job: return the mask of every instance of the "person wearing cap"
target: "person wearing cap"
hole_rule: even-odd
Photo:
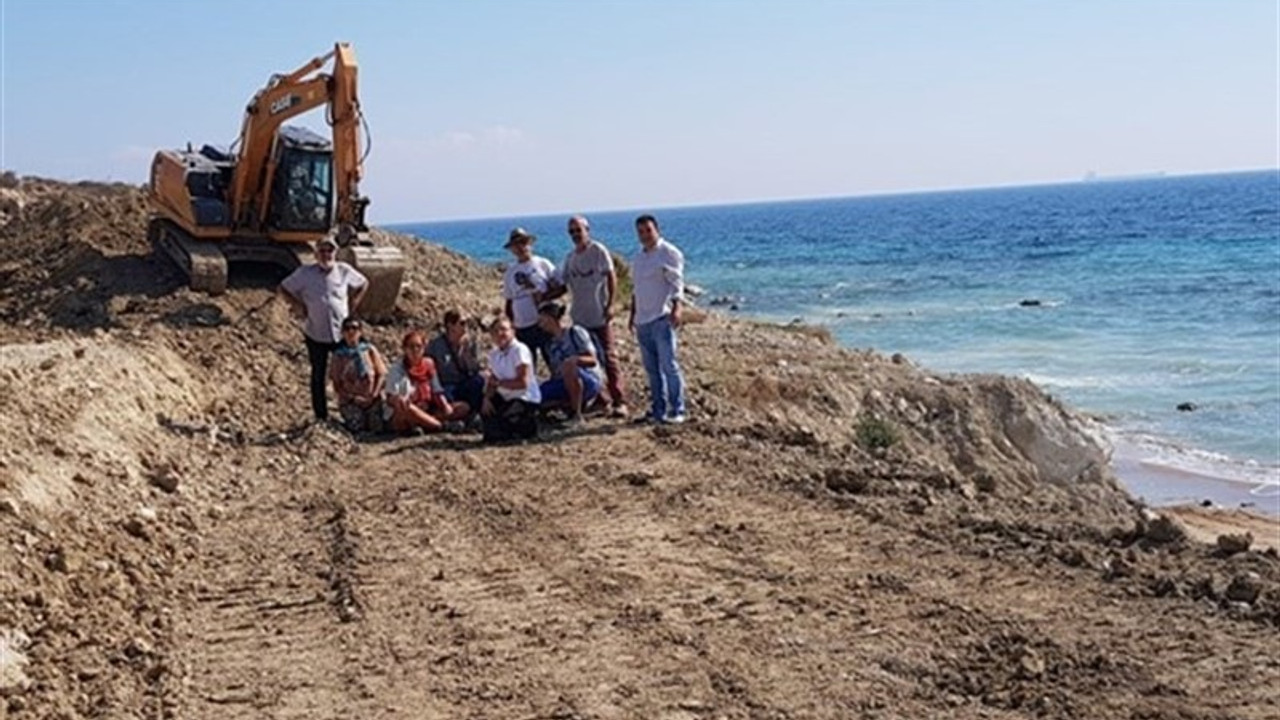
[[[633,293],[630,314],[629,326],[636,334],[651,393],[651,410],[645,418],[648,422],[678,424],[685,422],[686,414],[683,376],[676,357],[677,349],[676,331],[681,324],[683,287],[684,259],[681,251],[662,237],[656,218],[648,214],[637,217],[635,224],[641,247],[632,260]]]
[[[307,350],[310,367],[310,391],[314,417],[321,422],[328,419],[326,384],[329,357],[342,337],[341,329],[343,321],[357,309],[368,287],[367,278],[348,263],[336,261],[337,244],[332,237],[326,236],[317,242],[314,249],[316,262],[299,267],[281,282],[277,292],[289,305],[296,316],[304,319],[302,330]]]
[[[566,325],[563,321],[566,311],[564,305],[555,301],[548,301],[539,306],[539,321],[542,328],[550,337],[547,347],[551,377],[540,386],[543,409],[564,408],[569,412],[569,422],[575,426],[581,424],[583,408],[600,394],[599,365],[591,338],[586,329],[576,324]]]
[[[610,252],[602,243],[592,238],[588,220],[580,215],[569,218],[567,230],[574,246],[566,256],[560,268],[561,276],[570,295],[570,315],[575,324],[584,328],[590,335],[595,346],[597,358],[603,366],[607,380],[608,400],[614,417],[625,417],[627,413],[622,377],[616,354],[611,324],[613,318],[617,288],[617,276]]]
[[[563,286],[556,268],[553,263],[545,258],[534,255],[532,247],[537,237],[518,226],[510,232],[508,240],[504,247],[512,253],[516,260],[505,272],[503,283],[504,311],[515,327],[515,337],[534,353],[534,370],[536,375],[536,358],[539,353],[549,363],[545,346],[549,339],[538,323],[538,306],[544,301],[563,293]]]

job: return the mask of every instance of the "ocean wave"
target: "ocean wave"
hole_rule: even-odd
[[[1025,373],[1021,375],[1040,387],[1066,389],[1103,389],[1126,386],[1132,383],[1132,378],[1124,376],[1086,375],[1065,376],[1040,373]]]

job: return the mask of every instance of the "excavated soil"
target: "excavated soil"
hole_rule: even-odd
[[[221,298],[194,294],[144,244],[145,202],[136,187],[26,180],[6,194],[0,252],[0,717],[25,718],[938,718],[1280,719],[1280,571],[1274,525],[1248,518],[1253,537],[1226,537],[1239,523],[1184,528],[1135,504],[1119,489],[1085,423],[1028,383],[992,376],[933,376],[904,359],[843,350],[812,328],[763,326],[713,315],[681,332],[693,422],[653,429],[595,418],[584,431],[521,445],[485,447],[472,435],[361,440],[306,422],[305,356],[295,324],[271,293],[272,276],[254,272]],[[430,244],[380,232],[408,253],[412,269],[394,321],[372,332],[386,350],[410,324],[430,324],[450,305],[480,318],[496,306],[498,272]],[[633,344],[621,346],[633,389],[642,389]]]

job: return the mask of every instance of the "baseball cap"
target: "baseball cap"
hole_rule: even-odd
[[[539,314],[548,315],[556,319],[560,319],[565,314],[565,308],[563,304],[556,301],[553,300],[542,303],[538,308]]]

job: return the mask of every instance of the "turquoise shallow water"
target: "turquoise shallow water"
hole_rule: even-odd
[[[787,322],[796,317],[827,326],[846,345],[902,353],[937,371],[1000,373],[1028,377],[1070,404],[1101,419],[1117,448],[1117,466],[1141,469],[1144,491],[1154,502],[1187,499],[1185,487],[1161,488],[1160,469],[1175,471],[1168,476],[1218,478],[1243,484],[1260,507],[1280,511],[1280,171],[727,206],[655,210],[667,237],[685,249],[689,278],[713,297],[732,298],[741,313]],[[564,215],[413,224],[397,227],[487,261],[506,261],[502,245],[511,226],[524,225],[541,237],[539,252],[558,262],[569,247]],[[631,212],[590,213],[594,236],[629,254],[636,246]],[[1177,404],[1194,402],[1195,412],[1178,412]]]

